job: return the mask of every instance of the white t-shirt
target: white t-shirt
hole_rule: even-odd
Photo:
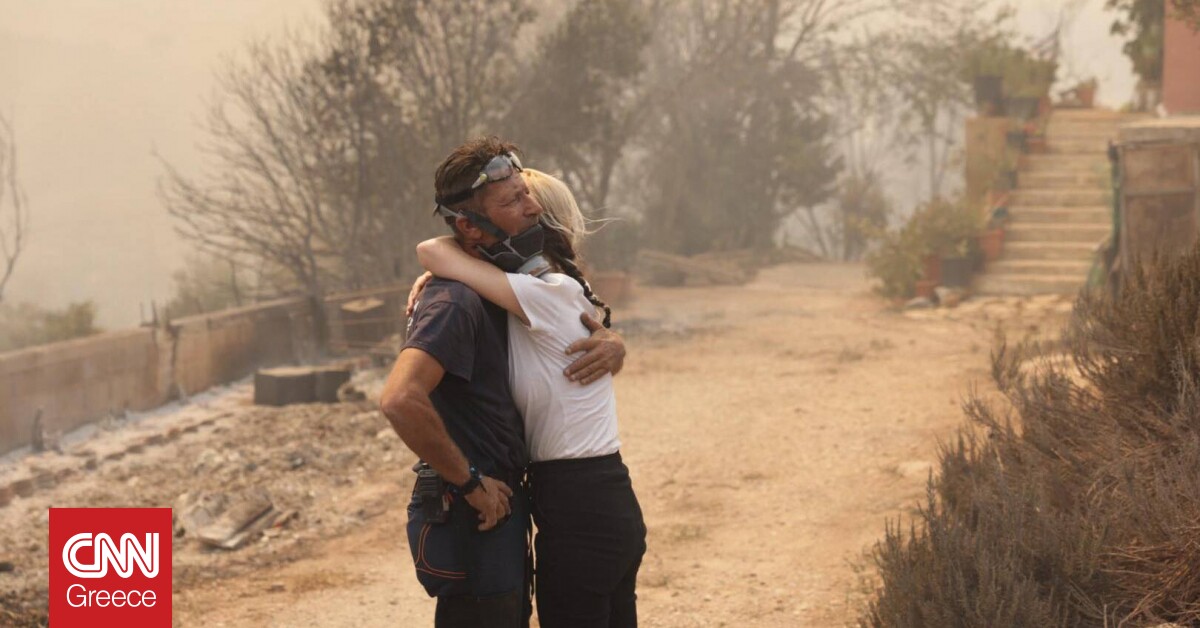
[[[513,313],[508,317],[510,382],[515,404],[524,417],[527,442],[532,462],[611,455],[619,450],[615,394],[611,373],[586,386],[567,379],[562,372],[579,355],[569,356],[564,351],[573,342],[589,335],[579,318],[581,312],[594,313],[596,308],[586,299],[579,283],[565,274],[547,273],[540,277],[509,273],[508,280],[530,323],[529,328]]]

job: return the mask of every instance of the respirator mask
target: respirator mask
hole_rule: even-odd
[[[463,218],[500,240],[494,244],[485,247],[481,245],[476,247],[483,257],[505,272],[540,275],[549,270],[550,266],[543,254],[544,240],[544,230],[540,221],[531,227],[515,235],[508,235],[485,216],[471,212],[459,212],[447,206],[462,202],[471,196],[477,189],[486,184],[505,180],[521,172],[522,168],[518,157],[510,152],[496,156],[489,161],[469,188],[445,197],[435,197],[436,206],[434,211],[436,215],[453,218]]]

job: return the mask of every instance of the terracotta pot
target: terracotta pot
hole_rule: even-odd
[[[1025,152],[1029,154],[1044,154],[1048,152],[1045,135],[1031,135],[1026,138],[1025,147]]]
[[[1096,87],[1081,87],[1076,88],[1076,94],[1082,107],[1087,108],[1091,108],[1094,106],[1094,102],[1096,91]]]
[[[915,297],[922,297],[932,301],[935,297],[935,290],[939,284],[935,281],[927,280],[918,280],[915,285]]]
[[[625,303],[631,297],[632,289],[632,279],[628,272],[620,271],[604,271],[595,273],[589,280],[594,293],[597,297],[611,306]]]
[[[930,254],[922,257],[922,278],[933,283],[935,285],[939,284],[941,280],[941,260],[939,255],[935,254]]]
[[[941,261],[941,284],[947,287],[964,288],[969,286],[973,270],[973,261],[967,256],[944,258]]]
[[[997,260],[1001,255],[1003,249],[1004,233],[1004,229],[990,229],[982,232],[978,237],[979,248],[983,255],[985,262],[992,262]]]
[[[1053,109],[1053,102],[1048,94],[1041,97],[1038,107],[1038,117],[1044,118],[1050,115]]]

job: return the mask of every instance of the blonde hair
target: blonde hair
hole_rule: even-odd
[[[547,226],[556,229],[565,235],[573,248],[577,250],[584,237],[590,233],[587,220],[580,209],[574,196],[567,185],[559,179],[547,173],[530,168],[524,168],[522,174],[532,194],[544,211],[542,217]]]
[[[585,218],[568,186],[560,180],[546,173],[526,168],[522,173],[531,193],[543,210],[541,218],[547,227],[544,249],[550,259],[561,271],[577,281],[582,286],[585,298],[604,311],[602,325],[607,329],[611,323],[611,308],[594,294],[580,267],[581,261],[576,251],[583,238],[590,233],[588,226],[589,221]]]

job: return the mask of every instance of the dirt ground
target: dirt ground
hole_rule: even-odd
[[[909,520],[924,493],[939,439],[949,439],[963,422],[960,403],[972,390],[991,395],[989,355],[998,325],[1012,336],[1052,334],[1064,321],[1071,303],[1056,297],[968,300],[955,309],[902,312],[871,294],[861,265],[795,264],[765,269],[747,286],[664,289],[640,288],[636,301],[613,312],[630,348],[625,371],[616,379],[623,451],[649,527],[649,549],[639,577],[639,612],[642,626],[852,626],[864,600],[863,552],[882,536],[886,521]],[[58,458],[101,453],[96,469],[67,475],[49,487],[0,509],[0,560],[13,563],[12,571],[0,574],[0,625],[22,616],[33,621],[46,604],[48,506],[173,506],[185,492],[236,494],[254,487],[266,488],[277,508],[296,515],[241,550],[208,550],[186,534],[174,543],[175,626],[431,626],[433,605],[415,582],[404,532],[404,510],[411,487],[413,458],[369,402],[270,409],[250,406],[250,386],[241,383],[128,425],[112,424]],[[119,459],[103,460],[103,452],[118,440],[198,421],[204,425]],[[56,464],[53,455],[7,462],[0,472]]]

